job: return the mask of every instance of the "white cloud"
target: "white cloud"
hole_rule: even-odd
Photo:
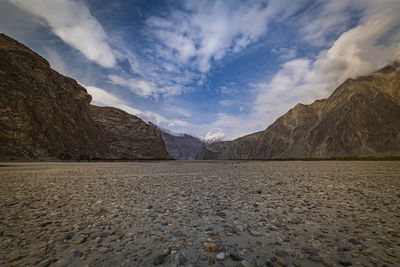
[[[295,48],[286,48],[282,47],[277,49],[274,48],[270,51],[274,54],[277,54],[280,58],[280,59],[284,60],[288,60],[296,57],[297,52]]]
[[[228,106],[233,104],[233,101],[228,99],[223,100],[219,101],[219,104],[223,106]]]
[[[341,34],[329,49],[321,51],[316,57],[292,59],[282,64],[280,70],[269,80],[249,85],[257,92],[252,110],[247,116],[234,116],[223,113],[218,114],[212,126],[221,128],[229,134],[227,138],[232,139],[265,128],[298,103],[309,104],[315,100],[329,96],[336,87],[349,77],[355,78],[361,75],[367,74],[396,60],[400,60],[400,16],[400,7],[398,3],[390,9],[382,10],[375,14],[368,13],[368,19],[362,19],[363,23]]]
[[[66,68],[65,63],[63,60],[55,50],[49,47],[45,47],[44,50],[45,54],[45,58],[49,61],[51,68],[52,68],[60,73],[64,75],[67,75],[67,71]]]
[[[159,56],[169,60],[178,61],[179,64],[194,66],[200,72],[205,73],[210,70],[212,63],[220,60],[229,53],[234,53],[239,51],[246,47],[251,43],[256,41],[267,32],[268,22],[274,17],[279,16],[279,19],[283,19],[293,13],[300,5],[300,1],[293,2],[284,0],[272,0],[268,2],[256,1],[186,1],[184,11],[174,10],[167,18],[155,17],[151,17],[147,20],[147,24],[150,30],[157,39],[162,42],[162,47],[158,47]]]
[[[203,137],[202,137],[205,141],[210,142],[219,140],[223,140],[226,136],[226,133],[225,135],[224,131],[221,130],[216,132],[211,131],[207,132],[205,136]]]
[[[91,86],[84,86],[87,90],[90,95],[92,95],[92,104],[100,106],[106,106],[118,108],[123,110],[129,113],[139,117],[147,122],[151,121],[156,124],[165,124],[169,125],[171,122],[164,117],[154,112],[148,111],[142,111],[138,109],[132,107],[127,103],[116,96],[110,93],[103,89],[97,87]]]
[[[55,34],[65,42],[81,52],[87,58],[99,64],[104,67],[113,67],[116,63],[114,53],[107,42],[108,37],[101,25],[96,18],[91,15],[89,9],[81,2],[70,0],[8,0],[13,4],[37,17],[42,18]]]

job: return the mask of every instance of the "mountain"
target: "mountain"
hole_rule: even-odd
[[[90,106],[91,97],[84,88],[71,78],[66,77],[51,69],[48,62],[30,49],[4,34],[0,34],[0,147],[0,160],[40,160],[63,159],[87,159],[91,158],[108,159],[136,159],[169,158],[160,132],[136,117],[118,109]]]
[[[160,130],[166,146],[167,150],[171,157],[175,159],[188,160],[193,160],[198,152],[206,146],[206,143],[200,139],[190,135],[186,134],[175,134],[165,129],[163,129],[154,124],[150,123],[154,127]]]
[[[197,154],[196,159],[260,159],[283,158],[316,158],[347,157],[354,156],[358,157],[369,156],[377,157],[388,156],[400,156],[400,64],[396,62],[366,76],[355,79],[348,79],[342,84],[326,99],[316,101],[309,105],[298,104],[284,115],[279,118],[265,130],[236,139],[232,141],[212,143]]]

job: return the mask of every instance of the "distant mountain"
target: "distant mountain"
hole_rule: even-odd
[[[61,159],[142,159],[169,158],[161,133],[138,118],[123,111],[113,108],[90,106],[91,97],[84,88],[71,78],[66,77],[51,69],[49,63],[33,51],[4,34],[0,34],[0,160],[38,160]]]
[[[333,92],[331,96],[326,99],[316,101],[309,105],[299,104],[278,119],[270,126],[266,130],[245,136],[232,141],[212,143],[197,154],[196,159],[259,159],[282,158],[327,158],[331,157],[368,156],[380,157],[385,156],[400,156],[400,64],[396,62],[369,75],[354,79],[348,79]]]
[[[206,143],[200,139],[190,135],[186,134],[175,134],[170,131],[166,129],[161,128],[154,124],[150,123],[150,124],[160,130],[163,138],[165,142],[168,153],[170,154],[172,158],[176,159],[189,160],[193,160],[198,152],[206,146]]]

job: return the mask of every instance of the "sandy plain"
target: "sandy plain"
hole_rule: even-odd
[[[200,162],[163,162],[75,163],[2,163],[0,169],[0,266],[198,266],[400,266],[400,163],[395,161],[327,161],[307,162],[299,161],[277,162],[242,161]]]

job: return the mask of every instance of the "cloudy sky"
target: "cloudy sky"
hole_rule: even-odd
[[[104,106],[114,106],[176,132],[187,133],[200,137],[230,139],[264,129],[297,103],[307,104],[317,99],[326,97],[346,78],[366,74],[393,61],[400,57],[400,0],[295,0],[243,1],[230,0],[212,1],[189,0],[185,1],[59,0],[1,0],[0,5],[0,31],[20,41],[47,59],[55,70],[73,78],[86,87],[93,98],[92,103]]]

